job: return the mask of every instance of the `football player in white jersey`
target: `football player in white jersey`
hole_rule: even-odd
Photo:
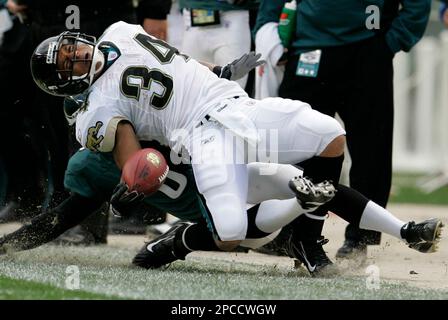
[[[198,190],[205,198],[217,239],[217,246],[223,250],[232,250],[245,238],[248,224],[246,209],[248,186],[247,162],[252,161],[299,164],[303,167],[304,173],[318,183],[328,179],[337,184],[342,164],[345,140],[345,132],[336,120],[313,110],[306,103],[278,98],[270,98],[259,101],[248,98],[246,94],[236,83],[217,77],[228,72],[231,79],[231,68],[208,67],[182,54],[164,42],[148,35],[140,26],[118,22],[109,27],[97,42],[89,36],[69,32],[48,39],[39,45],[31,59],[31,67],[34,80],[44,90],[53,95],[76,95],[88,89],[89,97],[85,109],[78,114],[76,126],[77,138],[83,146],[95,151],[108,152],[113,151],[116,163],[121,168],[130,156],[140,149],[139,140],[155,140],[170,147],[177,154],[186,154],[192,165]],[[315,270],[331,264],[321,247],[320,235],[327,210],[324,204],[310,214],[299,216],[297,223],[296,241],[306,259]],[[441,229],[441,221],[430,224],[433,237]],[[394,221],[394,233],[400,234],[403,223]]]

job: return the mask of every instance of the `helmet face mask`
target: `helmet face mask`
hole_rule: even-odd
[[[95,48],[96,38],[84,34],[69,32],[67,31],[55,37],[52,37],[44,41],[37,47],[32,56],[30,64],[33,78],[36,83],[41,89],[50,94],[58,96],[63,96],[80,94],[88,88],[92,83],[96,68],[92,68],[93,62],[99,53]],[[87,65],[85,74],[79,75],[75,75],[74,66],[78,63],[83,63]],[[91,48],[90,53],[81,58],[76,56],[77,49],[87,46]],[[59,53],[64,50],[65,55],[70,54],[71,56],[62,64],[57,60],[63,55]]]

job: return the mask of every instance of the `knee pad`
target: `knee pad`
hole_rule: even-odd
[[[229,178],[229,173],[220,166],[212,164],[200,164],[200,170],[194,170],[194,175],[197,187],[199,191],[203,194],[207,193],[210,190],[224,186],[227,182]]]
[[[241,206],[241,200],[236,195],[229,193],[218,193],[206,196],[207,207],[209,208],[215,229],[220,240],[225,241],[241,240],[245,239],[246,235],[248,222],[247,221],[247,214],[245,208]]]

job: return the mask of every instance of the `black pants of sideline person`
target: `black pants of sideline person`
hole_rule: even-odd
[[[391,186],[392,162],[393,114],[393,54],[389,49],[382,35],[377,35],[369,39],[347,45],[323,49],[317,78],[297,76],[296,71],[299,59],[298,55],[292,56],[288,61],[284,78],[279,90],[279,95],[284,98],[289,98],[306,102],[310,104],[312,108],[333,117],[337,112],[344,123],[347,134],[347,145],[352,161],[349,178],[351,187],[357,190],[383,207],[387,204]],[[367,244],[380,244],[381,234],[373,231],[361,230],[357,226],[348,225],[345,235],[346,239]]]

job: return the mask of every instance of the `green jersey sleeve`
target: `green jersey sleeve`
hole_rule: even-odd
[[[116,184],[119,183],[121,172],[115,164],[112,153],[101,153],[93,152],[87,149],[81,149],[73,155],[69,161],[65,175],[64,184],[66,188],[72,192],[77,193],[85,197],[92,198],[100,193],[106,197],[110,196]]]

